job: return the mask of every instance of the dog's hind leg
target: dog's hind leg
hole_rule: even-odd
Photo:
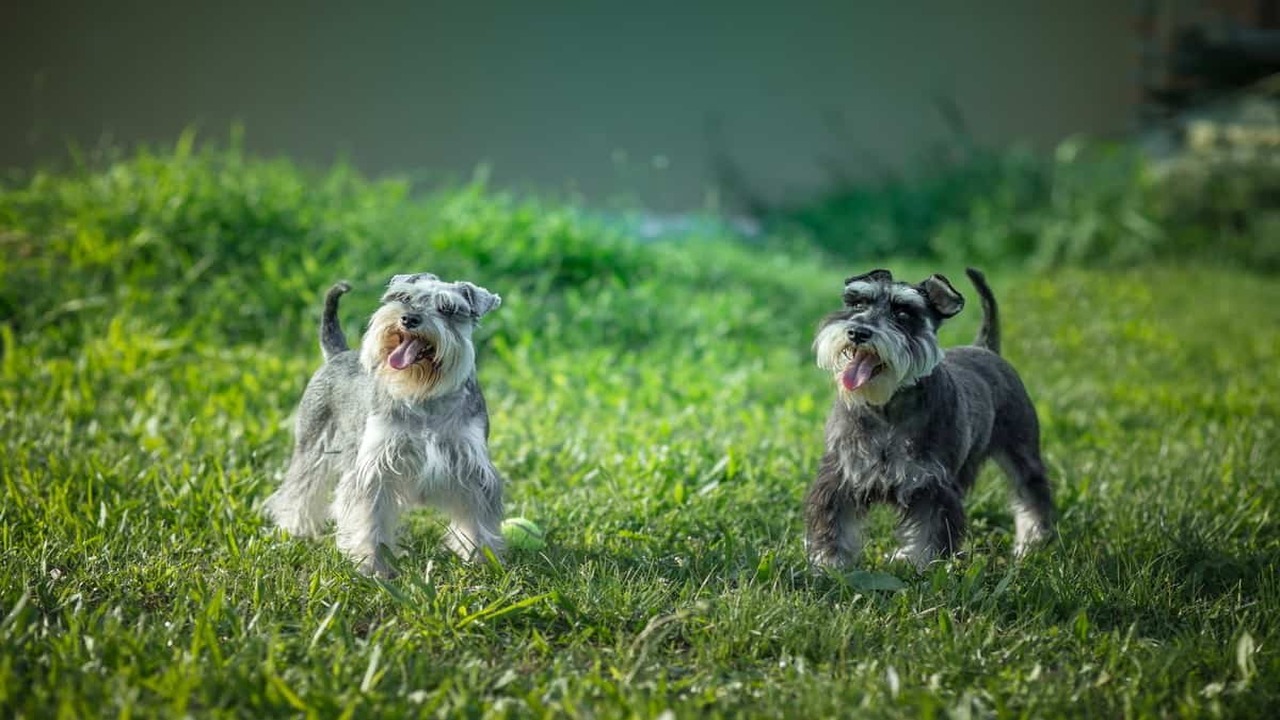
[[[1011,506],[1015,524],[1014,554],[1019,557],[1023,556],[1035,545],[1053,533],[1054,509],[1051,490],[1040,453],[1034,446],[997,451],[992,455],[1009,479],[1011,493]]]
[[[265,511],[274,523],[291,534],[300,537],[314,537],[322,533],[328,518],[328,497],[334,487],[335,475],[332,464],[321,448],[307,448],[300,444],[295,449],[283,481],[278,489],[270,496],[265,505]]]

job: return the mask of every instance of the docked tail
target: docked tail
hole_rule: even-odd
[[[999,318],[997,304],[993,294],[982,272],[974,268],[967,268],[966,273],[976,289],[980,297],[983,310],[983,321],[973,344],[990,350],[996,354],[1000,353],[1001,342]]]
[[[323,355],[326,361],[335,355],[347,351],[349,347],[337,316],[340,297],[352,288],[346,281],[340,281],[331,287],[326,294],[323,314],[320,327],[320,342]]]

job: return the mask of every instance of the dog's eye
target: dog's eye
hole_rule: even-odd
[[[856,312],[860,312],[866,310],[869,304],[865,300],[859,299],[851,299],[846,301],[848,308]]]

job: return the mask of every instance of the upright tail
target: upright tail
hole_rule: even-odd
[[[1001,351],[1001,340],[998,307],[994,296],[982,272],[974,268],[967,268],[966,273],[976,289],[980,297],[983,310],[983,321],[973,344],[988,349],[997,354]]]
[[[323,355],[326,361],[335,355],[347,351],[349,347],[337,316],[340,297],[352,288],[346,281],[339,281],[326,292],[324,308],[320,328],[320,342]]]

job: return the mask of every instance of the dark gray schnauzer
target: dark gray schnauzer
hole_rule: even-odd
[[[394,551],[398,514],[412,505],[427,503],[442,508],[452,519],[444,542],[464,560],[475,560],[486,548],[501,553],[502,479],[490,461],[487,448],[489,422],[485,401],[477,382],[472,334],[479,318],[499,306],[500,297],[468,282],[445,282],[430,273],[393,276],[369,324],[358,353],[349,349],[337,318],[338,300],[351,286],[340,282],[327,292],[321,328],[321,348],[326,362],[309,381],[297,412],[295,449],[283,483],[266,503],[266,511],[278,526],[297,536],[316,536],[330,517],[337,523],[337,547],[366,573],[390,576],[390,567],[379,547]]]
[[[840,567],[852,564],[860,553],[860,524],[871,504],[886,503],[899,509],[901,547],[893,556],[921,567],[958,549],[966,526],[962,498],[974,482],[982,463],[990,456],[1001,466],[1011,482],[1015,532],[1014,553],[1019,556],[1051,532],[1054,506],[1039,447],[1039,428],[1035,410],[1014,368],[1000,356],[999,324],[996,302],[981,272],[966,270],[982,300],[984,320],[974,345],[942,350],[935,335],[940,323],[962,311],[964,299],[944,276],[936,274],[916,285],[894,281],[889,271],[880,269],[845,280],[842,309],[829,315],[821,322],[814,344],[818,366],[833,373],[839,393],[826,425],[826,451],[806,501],[807,549],[811,561],[818,566]]]

